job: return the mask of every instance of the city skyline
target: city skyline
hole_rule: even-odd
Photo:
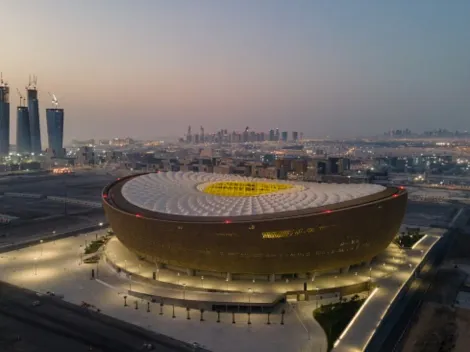
[[[48,91],[57,92],[68,112],[64,139],[106,138],[129,135],[143,139],[181,135],[188,125],[204,125],[207,131],[215,131],[221,126],[242,131],[246,125],[256,130],[274,129],[303,131],[306,137],[336,137],[379,134],[396,126],[418,130],[444,127],[451,130],[468,129],[470,106],[467,97],[470,87],[470,49],[467,44],[470,27],[464,15],[470,11],[470,2],[455,1],[448,5],[434,0],[421,5],[400,1],[389,4],[379,4],[369,1],[328,3],[300,1],[288,4],[276,1],[218,3],[203,1],[197,4],[178,1],[168,3],[119,1],[83,2],[71,4],[48,0],[34,2],[5,0],[2,6],[7,27],[16,29],[2,44],[2,61],[0,69],[10,86],[11,143],[15,144],[16,126],[14,110],[19,104],[16,87],[23,91],[30,73],[38,75],[41,127],[43,147],[47,139],[44,109],[50,105]],[[47,20],[53,8],[56,21]]]

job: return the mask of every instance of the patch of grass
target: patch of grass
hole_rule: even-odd
[[[89,254],[97,252],[102,246],[108,242],[109,238],[108,236],[107,236],[94,241],[93,240],[90,244],[89,243],[85,249],[84,254]]]
[[[351,300],[325,305],[313,311],[314,317],[322,327],[327,336],[328,344],[328,352],[332,349],[334,343],[339,337],[365,301],[365,299],[361,299],[356,294]]]
[[[418,233],[412,233],[414,234],[409,234],[397,236],[393,242],[403,248],[410,248],[417,242],[422,238],[424,237],[424,234]]]

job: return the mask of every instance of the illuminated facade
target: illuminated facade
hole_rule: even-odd
[[[243,208],[229,216],[216,216],[209,214],[204,216],[176,214],[180,197],[169,198],[169,204],[175,203],[175,211],[166,213],[146,209],[127,193],[136,191],[132,186],[124,193],[125,186],[139,183],[148,194],[153,191],[145,186],[146,175],[134,175],[116,181],[103,190],[103,205],[109,222],[119,240],[127,247],[146,260],[160,264],[203,272],[262,275],[307,273],[335,269],[371,260],[388,246],[398,231],[405,212],[407,197],[407,191],[396,187],[384,188],[359,198],[313,207],[272,213],[259,211],[255,204],[250,215],[243,215]],[[281,201],[297,189],[300,194],[308,194],[301,190],[304,185],[293,183],[287,191],[276,192],[271,195],[249,196],[249,202],[259,201],[258,197],[270,197]],[[225,201],[236,208],[243,196],[235,195],[233,203],[222,197],[219,202]],[[198,198],[189,195],[189,203],[198,203]],[[202,197],[217,197],[200,191]],[[160,202],[165,204],[164,195],[160,195]],[[208,186],[204,182],[201,187],[204,191]],[[200,201],[201,207],[206,205]],[[184,204],[184,198],[179,205]]]

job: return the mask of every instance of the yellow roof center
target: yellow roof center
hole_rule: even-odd
[[[292,188],[294,186],[287,184],[271,182],[257,182],[235,181],[223,181],[221,182],[216,182],[206,186],[203,190],[204,193],[221,196],[238,197],[246,197],[257,196],[265,194],[272,193]]]

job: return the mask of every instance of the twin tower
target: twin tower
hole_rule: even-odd
[[[26,88],[27,96],[25,99],[18,90],[20,97],[20,104],[17,108],[16,154],[38,154],[42,152],[38,92],[36,85],[38,79],[34,78]],[[51,156],[60,157],[65,157],[65,152],[63,145],[64,119],[64,110],[59,108],[57,99],[54,97],[54,108],[46,109],[46,117],[48,141],[48,152]],[[10,154],[10,106],[9,99],[10,87],[0,78],[0,156],[4,156]]]

